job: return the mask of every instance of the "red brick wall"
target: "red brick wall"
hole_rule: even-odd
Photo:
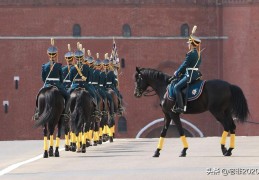
[[[221,78],[239,85],[243,90],[248,100],[251,112],[255,121],[259,115],[256,111],[256,93],[257,75],[256,67],[258,52],[256,52],[256,32],[258,32],[258,6],[231,6],[217,7],[213,5],[207,6],[209,1],[203,1],[196,4],[190,1],[171,3],[162,1],[158,4],[146,1],[135,1],[129,5],[123,1],[116,1],[112,4],[102,4],[94,1],[90,5],[88,1],[79,1],[72,6],[67,0],[64,5],[54,5],[47,1],[42,1],[42,5],[36,4],[28,0],[23,4],[17,5],[11,0],[0,4],[0,37],[10,36],[6,39],[0,39],[0,65],[0,101],[9,100],[10,106],[7,115],[0,108],[0,121],[1,125],[0,140],[21,139],[35,139],[42,138],[42,133],[40,129],[33,129],[31,117],[34,111],[35,97],[42,84],[40,76],[41,64],[47,62],[46,50],[50,44],[50,39],[10,39],[14,37],[26,37],[31,36],[36,37],[63,36],[68,39],[56,39],[56,45],[59,49],[59,60],[64,63],[63,57],[69,42],[74,48],[78,39],[71,39],[73,24],[80,24],[82,32],[80,33],[87,38],[79,40],[86,49],[91,49],[92,53],[99,52],[102,57],[105,52],[111,52],[112,39],[105,39],[113,36],[118,37],[116,41],[120,58],[125,58],[125,66],[120,77],[120,90],[124,96],[128,129],[127,133],[117,134],[117,137],[135,137],[139,130],[153,120],[163,117],[157,97],[153,97],[137,99],[133,97],[134,85],[134,74],[136,66],[147,67],[159,69],[171,74],[181,63],[187,51],[186,40],[182,39],[139,40],[131,38],[121,38],[123,24],[127,23],[131,26],[132,36],[141,37],[147,36],[156,37],[180,37],[180,26],[184,23],[189,23],[190,29],[194,24],[198,26],[197,36],[210,37],[223,35],[228,36],[228,40],[220,40],[202,39],[202,46],[207,48],[203,53],[203,59],[201,70],[205,79]],[[184,115],[183,118],[195,124],[207,136],[221,135],[222,130],[221,125],[215,121],[214,117],[207,112],[199,115]],[[249,125],[238,126],[237,135],[258,135],[256,128],[248,124]],[[20,76],[19,89],[15,90],[13,76]],[[168,61],[172,62],[172,67],[167,67],[162,64]],[[250,29],[248,25],[253,25]]]

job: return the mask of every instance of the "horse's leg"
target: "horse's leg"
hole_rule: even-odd
[[[108,118],[110,117],[106,116],[103,118],[103,142],[106,142],[108,139],[108,124],[107,126]]]
[[[77,141],[76,145],[77,147],[77,151],[78,153],[81,152],[82,138],[82,131],[78,133],[77,136]]]
[[[64,127],[65,133],[65,151],[69,151],[70,147],[69,146],[70,142],[69,141],[69,127],[66,121],[65,124],[65,129]]]
[[[110,142],[113,142],[113,140],[115,129],[115,121],[113,116],[111,116],[109,122],[108,121],[109,131],[109,138]]]
[[[92,124],[94,124],[94,133],[93,138],[94,144],[92,145],[97,146],[99,139],[99,129],[98,122],[96,121]]]
[[[229,124],[230,134],[230,146],[228,150],[226,150],[228,151],[224,153],[224,156],[230,156],[232,155],[232,151],[235,147],[235,132],[236,126],[234,122],[230,113],[229,111],[227,118],[228,116],[227,123]]]
[[[53,150],[54,140],[53,133],[54,135],[54,126],[53,128],[54,125],[49,123],[48,125],[49,131],[49,139],[50,141],[49,154],[50,157],[54,156]]]
[[[56,138],[56,143],[55,148],[56,146],[55,153],[55,157],[59,157],[59,152],[60,140],[62,128],[62,120],[61,117],[58,123],[58,132]]]
[[[44,138],[44,151],[43,158],[48,158],[48,145],[47,130],[47,125],[45,124],[43,128]]]
[[[182,125],[180,119],[179,114],[174,113],[170,112],[170,118],[171,116],[174,122],[177,127],[180,137],[181,140],[183,144],[183,148],[184,147],[179,157],[184,157],[188,154],[186,152],[188,148],[188,143],[185,136],[184,131],[182,127]]]
[[[99,133],[98,131],[99,139],[98,144],[102,144],[103,128],[103,121],[104,115],[102,115],[102,118],[99,125]]]
[[[166,134],[170,124],[171,120],[170,116],[167,114],[165,114],[164,121],[164,125],[162,130],[160,136],[159,142],[156,150],[153,156],[154,157],[159,157],[160,153],[160,150],[162,150],[164,142],[164,138],[166,137]]]
[[[210,111],[215,118],[221,123],[224,129],[224,130],[222,134],[220,143],[221,147],[222,154],[225,155],[227,152],[227,148],[225,147],[226,141],[227,135],[228,137],[229,130],[229,126],[227,122],[227,121],[230,115],[230,119],[231,117],[232,119],[231,114],[227,116],[226,115],[224,112],[220,112],[218,109],[218,111],[214,111],[210,110]]]

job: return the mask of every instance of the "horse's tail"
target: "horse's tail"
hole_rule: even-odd
[[[243,92],[240,87],[233,85],[230,86],[232,97],[231,95],[232,109],[232,115],[236,118],[242,122],[243,122],[247,119],[249,112],[247,101],[243,93]]]
[[[84,122],[86,117],[84,109],[85,105],[86,107],[85,99],[86,101],[87,92],[83,90],[77,92],[76,101],[75,107],[74,110],[71,115],[71,123],[72,129],[74,129],[76,134],[81,130],[83,123]]]
[[[55,101],[56,97],[55,99],[56,93],[54,93],[58,91],[48,90],[50,91],[46,91],[44,95],[45,100],[45,104],[43,113],[39,116],[39,119],[35,122],[34,127],[36,127],[36,128],[45,124],[49,122],[53,122],[54,118],[55,118],[54,113],[55,111],[54,107],[55,109]]]

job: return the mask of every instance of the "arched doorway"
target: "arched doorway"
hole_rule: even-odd
[[[156,135],[159,134],[158,138],[160,136],[160,132],[162,128],[163,124],[164,118],[159,118],[161,119],[157,119],[151,122],[145,126],[137,133],[136,138],[145,138],[150,137],[154,138],[158,136]],[[200,129],[196,126],[190,122],[186,120],[181,118],[181,122],[183,127],[186,134],[186,136],[193,137],[204,137],[204,136]],[[167,133],[167,137],[171,136],[172,137],[179,137],[178,131],[177,131],[176,127],[173,122],[171,122],[170,127]]]

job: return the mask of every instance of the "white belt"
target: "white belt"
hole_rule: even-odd
[[[112,82],[108,82],[105,84],[112,84]]]
[[[85,81],[81,79],[80,79],[76,79],[73,81]]]
[[[92,84],[98,84],[98,82],[92,82]]]
[[[196,68],[186,68],[187,72],[189,70],[193,70],[198,71],[200,69]]]
[[[72,82],[69,80],[65,80],[62,82]]]
[[[103,86],[103,84],[99,84],[99,86]]]
[[[52,81],[60,81],[60,79],[58,78],[48,78],[45,80]]]

